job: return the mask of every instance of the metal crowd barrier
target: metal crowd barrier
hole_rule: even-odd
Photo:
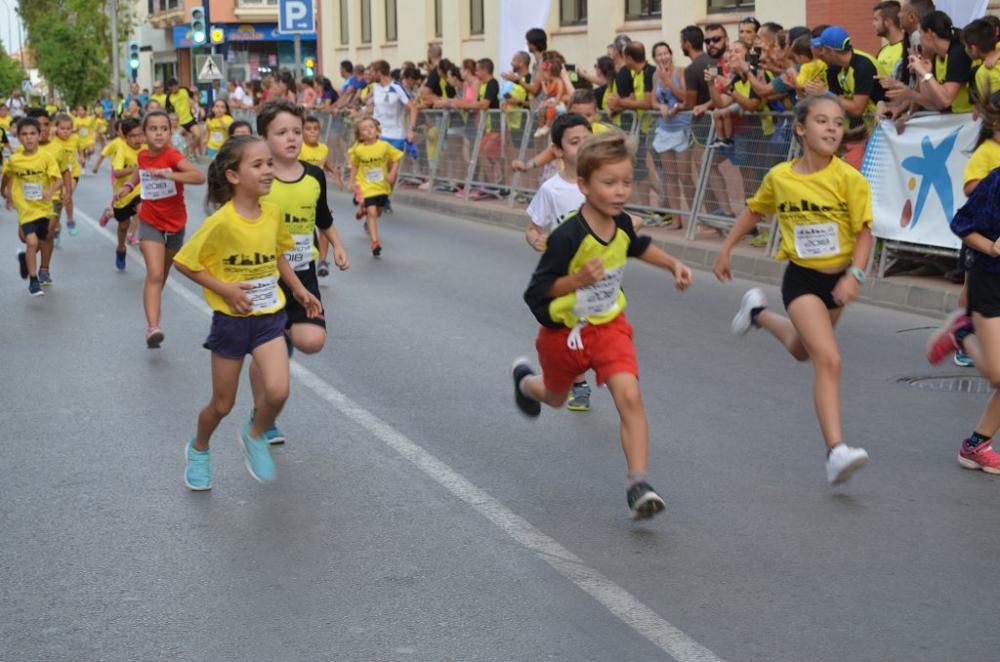
[[[733,136],[729,142],[720,141],[720,129],[709,114],[691,120],[687,138],[675,135],[658,137],[657,114],[626,111],[602,121],[606,125],[626,132],[637,146],[633,191],[628,209],[655,225],[671,220],[686,230],[686,238],[694,240],[700,228],[711,228],[722,234],[729,230],[770,167],[797,156],[799,148],[793,132],[793,113],[747,113],[733,118]],[[503,200],[508,207],[527,204],[545,179],[559,171],[557,162],[541,169],[522,172],[512,170],[513,160],[526,162],[549,147],[550,135],[535,137],[539,118],[527,109],[478,111],[446,110],[420,110],[416,124],[414,147],[406,153],[400,167],[400,182],[434,193],[455,195],[466,200]],[[321,136],[330,148],[330,163],[346,175],[349,170],[346,153],[354,141],[353,130],[355,119],[346,113],[313,112],[321,121]],[[773,216],[760,224],[757,244],[773,254],[780,238]],[[881,251],[905,252],[910,247],[880,242],[878,255],[872,255],[882,266],[890,254]],[[234,118],[247,120],[256,128],[256,112],[242,109],[234,111]],[[928,247],[911,247],[927,255]]]

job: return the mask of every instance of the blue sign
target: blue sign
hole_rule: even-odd
[[[225,43],[230,45],[245,42],[289,42],[293,41],[293,35],[280,33],[275,24],[218,24],[214,27],[221,27],[224,31]],[[173,27],[173,40],[175,48],[192,48],[196,46],[192,39],[190,25],[181,25]],[[300,34],[302,41],[316,41],[316,35],[313,31]]]
[[[315,32],[315,22],[312,0],[279,0],[279,23],[278,32],[286,34],[302,34]]]

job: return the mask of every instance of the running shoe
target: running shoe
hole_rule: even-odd
[[[70,236],[76,236],[78,232],[77,223],[72,219],[67,220],[67,226]]]
[[[649,519],[665,509],[665,503],[661,497],[656,493],[652,486],[645,482],[639,482],[627,490],[627,502],[629,510],[633,519]]]
[[[130,245],[135,246],[139,245],[139,239],[135,233],[129,233],[127,236],[127,243]]]
[[[955,352],[953,359],[953,362],[956,366],[961,367],[974,367],[974,362],[972,358],[967,354],[960,350]]]
[[[748,242],[749,245],[755,247],[766,247],[770,240],[770,234],[769,230],[762,230]]]
[[[19,249],[17,253],[17,261],[18,259],[20,277],[24,280],[28,278],[29,275],[26,258],[26,249]]]
[[[111,207],[106,207],[102,213],[99,219],[99,223],[100,227],[105,227],[109,222],[113,215],[113,211]]]
[[[838,484],[843,483],[850,479],[853,474],[867,463],[869,456],[864,449],[851,447],[846,444],[842,443],[830,450],[826,463],[827,480],[832,484]]]
[[[250,438],[250,421],[248,420],[241,428],[239,438],[243,449],[245,464],[248,471],[254,479],[262,482],[275,480],[275,469],[267,440],[263,438]]]
[[[745,293],[741,301],[740,307],[731,324],[731,334],[739,336],[745,335],[752,327],[752,311],[758,308],[766,308],[768,304],[765,293],[759,288],[752,288]]]
[[[382,249],[380,242],[374,239],[371,243],[371,252],[374,257],[379,257],[381,253]]]
[[[54,248],[61,248],[61,231],[55,231],[53,238],[53,244]]]
[[[1000,475],[1000,453],[997,453],[992,447],[991,440],[986,440],[974,447],[969,446],[966,439],[962,444],[960,452],[958,456],[958,462],[963,468],[975,470],[981,470],[987,473],[995,475]]]
[[[38,279],[40,283],[44,286],[51,286],[53,283],[49,270],[45,269],[39,269],[38,275]]]
[[[942,325],[931,336],[927,344],[927,360],[933,365],[939,364],[947,358],[949,354],[962,350],[957,338],[957,332],[972,329],[972,320],[963,309],[959,309],[951,313]]]
[[[116,251],[115,266],[118,271],[124,271],[126,268],[126,251]]]
[[[573,385],[567,407],[571,411],[589,411],[591,407],[590,403],[591,389],[587,382]]]
[[[29,281],[28,291],[31,296],[43,296],[44,292],[42,286],[37,277],[31,277]]]
[[[329,276],[330,270],[330,266],[328,261],[323,260],[318,263],[317,270],[317,275],[320,277],[325,277]]]
[[[203,491],[211,489],[211,450],[198,451],[193,448],[194,441],[193,437],[185,447],[185,470],[184,483],[190,489],[196,491]]]
[[[512,368],[512,374],[514,385],[514,393],[515,403],[518,408],[524,415],[534,418],[540,416],[541,406],[540,402],[523,394],[520,388],[521,382],[527,377],[535,375],[534,371],[530,366],[528,359],[524,357],[519,357],[514,362]]]
[[[357,212],[356,210],[355,216],[356,220],[362,220],[365,216],[367,211],[363,208],[359,208]]]
[[[267,441],[269,445],[285,444],[286,440],[286,436],[277,428],[276,421],[264,431],[263,436]],[[252,409],[250,420],[252,424],[255,416],[255,409]]]
[[[147,348],[152,349],[160,348],[165,336],[161,329],[157,327],[148,327],[146,333],[146,340]]]

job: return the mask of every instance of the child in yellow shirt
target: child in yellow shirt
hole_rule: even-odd
[[[211,116],[206,122],[207,139],[206,148],[206,155],[210,158],[214,158],[228,137],[228,129],[233,121],[228,104],[225,100],[219,99],[213,103],[211,110]]]
[[[378,219],[387,203],[396,179],[403,153],[388,143],[379,139],[380,130],[379,123],[374,118],[366,117],[355,124],[354,130],[356,143],[348,150],[348,158],[351,167],[350,180],[355,182],[355,198],[357,203],[363,207],[366,215],[366,230],[371,238],[371,249],[373,256],[379,257],[382,249],[378,233]]]

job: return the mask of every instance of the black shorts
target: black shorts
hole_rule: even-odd
[[[113,208],[114,219],[119,223],[129,222],[131,218],[135,216],[139,205],[142,199],[138,196],[125,206],[121,208]]]
[[[202,346],[225,359],[241,359],[262,344],[284,335],[286,315],[284,310],[280,310],[275,313],[242,317],[231,316],[217,311],[213,313],[210,334]]]
[[[197,123],[193,118],[192,120],[186,123],[181,125],[184,130],[190,133],[193,126],[194,127]]]
[[[294,297],[290,289],[283,280],[279,280],[279,284],[285,296],[286,302],[285,311],[287,315],[286,330],[294,324],[307,323],[326,328],[325,311],[319,317],[313,318],[307,317],[306,310]],[[307,269],[295,272],[306,289],[319,299],[321,299],[315,261],[312,261]]]
[[[988,318],[1000,317],[1000,274],[983,271],[972,267],[967,273],[968,301],[968,310],[970,314],[974,312]]]
[[[363,206],[366,208],[370,206],[374,206],[380,208],[384,208],[387,204],[389,199],[389,195],[377,195],[379,196],[368,197],[364,198],[363,202]]]
[[[845,272],[829,274],[800,266],[790,262],[783,276],[781,291],[786,310],[792,301],[803,295],[813,295],[820,298],[828,310],[833,310],[842,306],[833,300],[832,292]]]
[[[44,241],[48,238],[49,234],[50,219],[40,219],[21,224],[20,229],[23,235],[26,236],[29,234],[35,234],[39,241]]]

